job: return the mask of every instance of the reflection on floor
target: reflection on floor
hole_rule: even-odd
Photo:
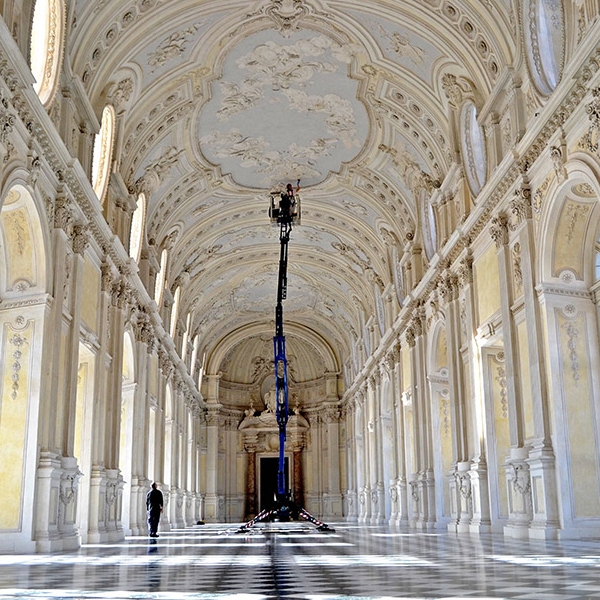
[[[499,536],[459,536],[442,532],[419,533],[394,531],[385,527],[333,524],[336,533],[320,533],[306,523],[257,525],[249,534],[236,534],[233,527],[208,525],[161,534],[159,539],[131,537],[121,544],[84,546],[78,553],[46,555],[0,555],[0,599],[18,598],[73,599],[156,599],[183,600],[213,598],[224,600],[261,600],[281,598],[316,600],[355,600],[403,598],[490,598],[556,600],[600,598],[600,542],[531,542],[507,540]]]

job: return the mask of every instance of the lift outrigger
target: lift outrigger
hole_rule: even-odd
[[[285,480],[285,452],[286,430],[289,417],[287,368],[285,341],[283,327],[283,302],[287,294],[287,270],[288,246],[292,225],[300,222],[300,199],[294,192],[291,184],[287,184],[286,190],[278,195],[272,193],[269,214],[271,221],[279,225],[280,252],[278,282],[277,301],[275,313],[274,359],[276,386],[276,418],[279,434],[279,456],[277,478],[277,493],[272,506],[263,510],[255,517],[240,527],[236,532],[241,533],[247,532],[258,522],[274,519],[281,521],[289,521],[293,516],[297,515],[314,524],[320,532],[335,532],[327,524],[317,519],[302,507],[293,502]]]

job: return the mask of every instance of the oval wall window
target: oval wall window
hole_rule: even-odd
[[[486,181],[487,165],[484,133],[477,120],[477,110],[475,106],[472,102],[468,101],[463,106],[461,114],[461,148],[464,166],[468,182],[473,195],[477,196],[484,185]]]
[[[112,156],[116,118],[115,109],[110,105],[106,105],[103,110],[100,131],[95,138],[93,153],[92,176],[92,185],[100,202],[102,203],[108,186]]]
[[[138,195],[137,205],[132,217],[130,236],[130,243],[129,247],[130,251],[130,257],[139,263],[143,236],[146,207],[146,202],[145,195],[142,193]]]
[[[34,88],[41,102],[46,106],[51,101],[56,91],[62,59],[64,32],[64,5],[62,0],[36,0],[34,8],[30,41],[30,68],[35,79]]]
[[[541,94],[548,95],[556,88],[560,79],[564,62],[565,37],[563,4],[561,0],[523,0],[523,15],[525,46],[528,66],[535,85]]]

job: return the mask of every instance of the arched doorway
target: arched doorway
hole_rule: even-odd
[[[44,325],[47,313],[46,272],[46,240],[35,202],[30,192],[23,185],[14,185],[5,196],[0,217],[0,343],[3,351],[0,405],[0,480],[7,492],[0,516],[0,528],[3,532],[0,549],[7,543],[10,548],[30,551],[34,549],[33,515],[35,503],[38,454],[38,429],[41,407],[42,352]]]

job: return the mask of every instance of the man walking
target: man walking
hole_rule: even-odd
[[[148,519],[148,527],[149,537],[157,538],[158,537],[157,531],[161,513],[163,509],[163,494],[158,488],[158,484],[155,482],[151,485],[152,489],[147,493],[146,503]]]

